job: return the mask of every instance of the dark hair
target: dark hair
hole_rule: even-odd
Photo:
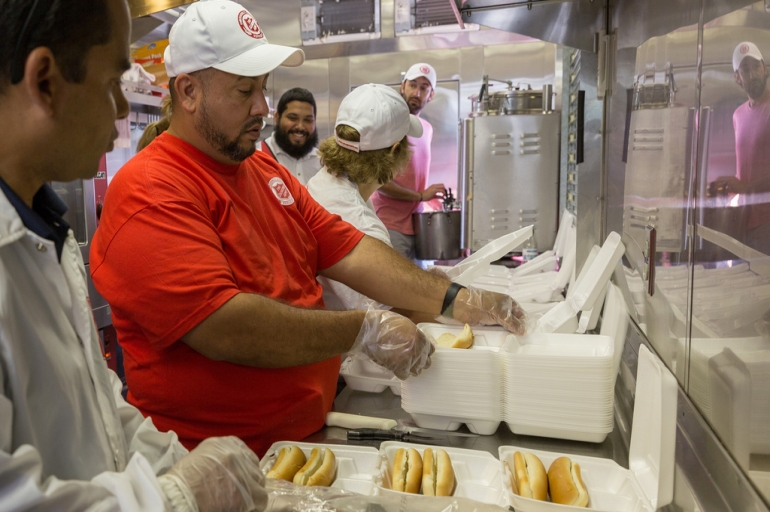
[[[279,117],[286,110],[288,103],[294,101],[299,101],[308,103],[312,105],[314,118],[316,115],[316,102],[311,92],[302,88],[294,88],[285,92],[281,97],[278,103],[276,112]]]
[[[21,61],[22,65],[33,50],[39,47],[46,47],[51,50],[65,79],[71,82],[80,83],[85,79],[86,71],[85,61],[87,53],[92,47],[105,44],[110,40],[112,29],[110,10],[107,0],[0,0],[0,93],[11,83],[13,60]],[[21,39],[18,55],[15,50]],[[32,14],[33,5],[36,11]]]

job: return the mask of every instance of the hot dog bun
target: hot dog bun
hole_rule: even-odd
[[[512,478],[515,482],[514,492],[523,497],[544,501],[547,499],[548,481],[544,466],[538,457],[530,453],[523,453],[516,451],[514,454],[514,466],[512,474]]]
[[[470,325],[466,324],[463,330],[460,334],[456,336],[450,333],[441,334],[436,341],[438,346],[448,348],[453,348],[466,349],[472,347],[474,338]]]
[[[334,479],[336,464],[336,458],[331,450],[326,448],[322,451],[318,448],[313,448],[310,459],[307,462],[294,476],[293,483],[297,485],[308,486],[330,486]]]
[[[405,449],[400,447],[395,455],[392,473],[392,489],[398,491],[416,494],[419,492],[423,473],[423,464],[419,452],[413,448]]]
[[[567,457],[558,457],[551,465],[548,472],[548,478],[550,490],[551,501],[555,503],[574,506],[587,507],[589,501],[589,497],[581,476],[579,464],[573,462]]]
[[[285,480],[291,482],[296,474],[303,466],[306,462],[306,457],[302,451],[298,446],[285,446],[280,451],[278,457],[271,470],[267,473],[266,477],[271,478]]]
[[[427,496],[451,496],[454,490],[455,478],[454,472],[450,458],[445,450],[438,449],[434,452],[430,447],[424,450],[423,463],[423,469],[422,484],[423,494]]]

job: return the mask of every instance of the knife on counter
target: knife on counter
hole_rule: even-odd
[[[398,421],[391,419],[371,417],[337,412],[329,412],[326,417],[326,425],[349,429],[348,439],[380,439],[376,437],[363,437],[357,438],[354,436],[389,436],[380,440],[407,440],[392,436],[421,437],[425,439],[430,439],[452,437],[478,437],[478,434],[470,433],[463,433],[417,427],[404,424],[403,421]],[[381,432],[374,433],[374,429]],[[350,438],[352,432],[354,437]]]

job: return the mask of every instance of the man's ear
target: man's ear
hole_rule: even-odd
[[[736,71],[734,73],[734,77],[735,81],[738,85],[742,87],[742,81],[741,81],[739,73]]]
[[[431,92],[428,98],[428,102],[432,101],[432,100],[434,97],[435,93],[435,89],[431,88]]]
[[[62,89],[66,82],[59,69],[52,51],[46,47],[37,47],[28,55],[24,67],[24,75],[21,84],[32,103],[49,115],[53,115],[57,101]]]
[[[406,80],[405,80],[401,82],[400,90],[401,94],[404,94],[405,90],[405,86]]]
[[[197,109],[198,103],[203,93],[203,82],[197,77],[189,74],[183,73],[176,77],[174,84],[174,88],[177,96],[179,107],[189,113],[194,113]]]

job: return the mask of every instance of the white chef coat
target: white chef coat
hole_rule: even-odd
[[[305,156],[299,159],[296,159],[285,152],[276,142],[273,135],[272,135],[264,141],[269,147],[279,164],[283,165],[287,170],[299,180],[301,184],[306,185],[312,177],[322,168],[316,147]],[[256,146],[261,150],[261,143]]]
[[[27,229],[6,196],[0,190],[0,510],[83,510],[162,511],[167,503],[156,476],[163,473],[187,452],[174,433],[161,433],[120,395],[122,385],[103,360],[87,295],[84,266],[79,248],[70,229],[59,261],[54,243]]]
[[[377,239],[392,247],[387,228],[377,216],[371,200],[364,201],[356,185],[344,177],[336,177],[329,173],[325,166],[306,184],[310,195],[329,212],[337,215],[367,235]],[[327,309],[336,310],[367,309],[365,304],[368,298],[343,284],[320,276],[317,279],[324,289],[323,296]]]

